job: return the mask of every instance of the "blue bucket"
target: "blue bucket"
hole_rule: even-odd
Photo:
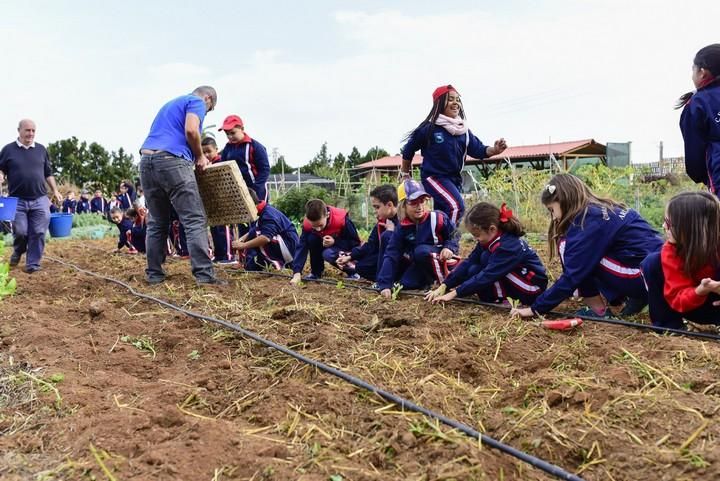
[[[17,207],[18,199],[14,197],[0,197],[0,221],[14,221]]]
[[[52,213],[50,219],[49,230],[51,237],[55,238],[62,237],[67,237],[71,235],[73,214]]]

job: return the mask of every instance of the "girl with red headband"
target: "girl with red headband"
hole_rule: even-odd
[[[425,299],[434,303],[449,301],[457,297],[465,297],[475,294],[483,301],[500,303],[509,298],[518,300],[525,305],[531,305],[547,286],[548,280],[545,268],[537,254],[521,237],[525,234],[521,223],[504,202],[499,209],[491,203],[480,202],[470,209],[464,219],[465,227],[477,239],[477,245],[468,258],[461,262],[448,276],[438,288],[426,294]]]
[[[548,230],[548,243],[550,256],[559,255],[563,271],[555,283],[537,298],[529,308],[513,309],[512,314],[524,317],[547,313],[568,298],[572,297],[576,290],[588,307],[577,311],[578,315],[601,317],[613,317],[608,305],[625,305],[620,315],[624,317],[640,312],[648,303],[648,295],[641,273],[640,264],[648,255],[661,249],[663,242],[657,232],[635,211],[613,200],[596,196],[581,179],[571,174],[557,174],[543,189],[540,199],[550,214],[551,220]]]
[[[403,177],[410,177],[411,163],[416,151],[420,150],[423,157],[421,168],[421,180],[426,190],[434,200],[434,208],[445,212],[453,223],[457,225],[461,219],[465,209],[462,193],[462,180],[461,175],[467,155],[480,160],[503,152],[508,147],[504,139],[496,140],[493,146],[486,146],[469,130],[465,120],[465,115],[458,91],[451,85],[444,85],[437,88],[432,94],[433,104],[431,111],[417,127],[406,136],[406,143],[402,150],[402,163],[401,170]]]
[[[693,67],[692,80],[697,90],[683,95],[677,104],[677,108],[684,108],[679,122],[685,145],[685,162],[687,174],[695,181],[704,183],[716,196],[720,187],[720,44],[712,44],[701,49],[695,56]]]

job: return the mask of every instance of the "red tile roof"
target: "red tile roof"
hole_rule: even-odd
[[[597,143],[592,139],[580,140],[556,143],[518,146],[509,147],[501,154],[488,158],[491,160],[497,160],[505,158],[515,159],[534,158],[547,156],[551,153],[556,156],[570,153],[583,147]],[[400,168],[402,157],[399,155],[384,157],[357,165],[356,168],[367,169],[374,168],[385,169]],[[412,165],[416,167],[421,165],[422,161],[422,156],[417,154],[413,158]],[[467,163],[471,164],[479,161],[468,156]]]

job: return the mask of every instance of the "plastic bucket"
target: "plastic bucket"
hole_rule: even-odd
[[[13,221],[15,218],[16,210],[17,208],[18,198],[12,197],[0,197],[0,221]]]
[[[67,237],[71,235],[73,216],[73,214],[52,213],[50,219],[49,230],[51,237],[55,238],[62,237]]]

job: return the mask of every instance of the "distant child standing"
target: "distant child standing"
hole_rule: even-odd
[[[312,280],[322,277],[325,261],[342,270],[352,279],[359,279],[353,266],[339,267],[337,260],[341,253],[349,252],[361,243],[357,231],[346,210],[327,205],[321,199],[312,199],[307,202],[305,208],[305,216],[298,244],[294,254],[292,284],[298,284],[302,279],[302,272],[309,253],[310,258],[311,272],[305,279]]]
[[[374,188],[370,193],[371,203],[378,221],[370,232],[368,239],[360,246],[353,248],[351,252],[340,256],[337,261],[340,267],[355,265],[355,272],[362,278],[374,281],[381,267],[386,248],[389,243],[393,233],[399,223],[398,216],[398,198],[396,186],[386,184]]]
[[[115,224],[118,227],[119,233],[117,248],[112,252],[120,252],[123,247],[127,247],[129,253],[136,253],[137,251],[130,241],[133,225],[132,221],[125,216],[123,210],[117,207],[111,209],[109,214],[111,222]]]
[[[231,246],[232,239],[232,235],[230,226],[211,226],[210,230],[213,243],[214,262],[225,263],[230,263],[234,262],[234,257]],[[216,141],[213,138],[208,136],[203,139],[201,143],[204,155],[209,159],[212,164],[222,161]]]
[[[65,199],[62,204],[62,213],[70,214],[74,214],[76,210],[77,205],[77,201],[75,198],[75,191],[69,191]]]
[[[449,270],[448,264],[454,262],[454,257],[458,250],[457,236],[455,234],[455,226],[443,211],[430,211],[425,206],[430,197],[419,182],[408,178],[398,187],[399,213],[400,224],[394,231],[387,247],[377,279],[377,287],[383,297],[391,297],[391,289],[397,280],[406,289],[426,289],[434,282],[443,283]]]
[[[224,119],[223,124],[219,130],[224,131],[228,138],[228,142],[222,151],[221,160],[225,161],[232,160],[236,161],[248,188],[254,190],[260,200],[268,201],[267,181],[270,173],[270,167],[266,149],[260,142],[251,138],[245,131],[242,119],[236,115],[230,115]]]
[[[89,213],[90,211],[90,205],[89,194],[87,190],[82,190],[80,196],[79,200],[77,201],[76,208],[76,214]]]
[[[456,226],[461,219],[465,209],[462,193],[462,180],[461,175],[467,155],[480,160],[501,153],[508,147],[503,138],[496,141],[493,146],[486,146],[469,130],[465,120],[465,115],[458,91],[451,85],[442,85],[432,93],[433,105],[428,115],[406,138],[406,143],[402,150],[402,162],[401,171],[403,176],[409,178],[414,154],[420,149],[423,158],[421,169],[421,179],[425,189],[434,200],[434,209],[444,211]]]
[[[298,234],[290,219],[277,209],[263,201],[259,200],[253,190],[249,190],[250,195],[256,205],[258,216],[257,220],[250,225],[248,233],[232,243],[233,249],[245,251],[245,270],[252,271],[265,270],[268,266],[278,270],[291,266],[296,248],[299,242]]]
[[[581,315],[611,317],[612,313],[606,304],[619,305],[626,302],[620,316],[632,315],[641,311],[647,303],[647,293],[640,270],[640,264],[648,254],[659,251],[662,245],[662,240],[654,229],[635,211],[613,200],[597,197],[582,180],[570,174],[558,174],[552,178],[542,191],[541,200],[551,214],[551,220],[548,231],[549,256],[559,255],[564,271],[556,282],[537,298],[529,308],[513,309],[512,314],[527,317],[548,312],[572,295],[577,288],[588,308],[577,312]]]
[[[107,215],[108,209],[108,203],[100,190],[96,190],[93,197],[90,201],[90,212],[102,215],[104,216]]]
[[[704,183],[714,194],[718,195],[720,187],[720,44],[713,44],[703,48],[696,54],[692,70],[692,80],[697,90],[683,95],[678,102],[677,108],[684,108],[679,122],[685,145],[685,162],[687,174],[695,181]]]
[[[666,209],[664,227],[667,239],[660,252],[651,254],[642,262],[642,269],[648,289],[650,317],[653,325],[676,329],[684,329],[683,318],[703,324],[720,324],[720,308],[716,305],[720,300],[720,250],[720,203],[716,197],[706,192],[685,192],[672,197]]]
[[[120,184],[119,189],[119,193],[117,196],[118,205],[121,209],[126,210],[131,207],[132,207],[136,199],[136,195],[134,185],[128,180],[123,180]]]
[[[519,300],[523,305],[531,305],[540,294],[546,289],[548,281],[546,270],[536,252],[521,237],[526,234],[520,222],[504,203],[499,209],[493,204],[481,202],[474,205],[467,213],[464,220],[467,231],[475,237],[477,245],[468,258],[462,261],[436,290],[427,293],[425,299],[434,303],[450,301],[456,297],[465,297],[476,294],[482,301],[500,303],[509,299]]]

